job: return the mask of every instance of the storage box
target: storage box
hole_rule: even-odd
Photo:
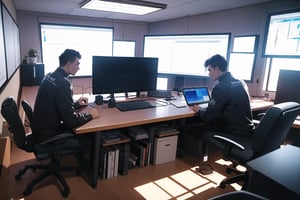
[[[176,157],[177,145],[178,135],[174,135],[172,136],[157,138],[155,138],[154,149],[154,165],[156,165],[172,161],[174,161]]]

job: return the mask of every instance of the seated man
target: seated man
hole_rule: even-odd
[[[252,113],[250,105],[250,100],[247,87],[244,82],[233,77],[230,72],[227,71],[228,64],[224,57],[217,54],[206,60],[205,65],[209,73],[210,78],[214,80],[219,82],[213,89],[211,94],[211,98],[209,102],[208,107],[203,108],[198,105],[194,105],[193,109],[198,115],[201,120],[205,124],[202,128],[201,132],[212,131],[217,131],[230,134],[235,137],[242,137],[246,139],[251,134],[252,134],[255,127],[252,121]],[[205,160],[208,158],[202,158]]]
[[[47,74],[43,80],[39,88],[35,103],[32,121],[33,136],[35,140],[42,141],[50,137],[66,130],[70,132],[75,128],[78,127],[99,116],[98,110],[92,109],[91,108],[90,113],[78,113],[74,110],[82,105],[87,103],[87,99],[80,98],[78,102],[74,103],[72,96],[72,86],[68,78],[69,75],[75,75],[79,68],[81,56],[79,52],[71,49],[66,49],[59,57],[59,67],[52,73]]]
[[[252,121],[252,113],[250,105],[250,100],[246,84],[241,80],[235,79],[227,69],[228,64],[224,57],[217,54],[206,60],[205,65],[209,73],[209,75],[214,81],[218,80],[219,82],[213,89],[211,94],[211,98],[208,107],[202,108],[198,105],[194,105],[193,109],[199,116],[202,122],[204,122],[209,130],[220,131],[225,132],[229,134],[246,136],[252,133],[254,129],[254,125]]]

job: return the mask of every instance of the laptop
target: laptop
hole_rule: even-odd
[[[210,102],[210,95],[207,87],[203,86],[200,87],[184,88],[183,87],[182,91],[187,104],[187,105],[191,106],[197,104],[206,104],[207,107],[209,100]]]

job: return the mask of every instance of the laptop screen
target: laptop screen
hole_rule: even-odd
[[[197,104],[208,103],[210,99],[210,97],[209,92],[207,87],[196,87],[192,88],[183,88],[182,91],[187,104],[190,106],[193,105]]]

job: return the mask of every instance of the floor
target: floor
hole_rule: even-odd
[[[188,200],[198,199],[203,200],[224,193],[235,190],[240,189],[239,185],[228,186],[224,189],[218,188],[218,183],[226,176],[225,171],[226,165],[218,162],[222,156],[217,150],[210,150],[209,159],[209,163],[214,169],[213,173],[205,176],[198,173],[195,169],[200,158],[189,153],[183,153],[181,157],[172,162],[162,164],[130,169],[128,175],[118,175],[117,177],[105,180],[99,179],[97,188],[92,190],[87,179],[81,176],[77,176],[73,173],[64,174],[71,190],[68,198],[61,197],[61,189],[54,177],[49,177],[35,187],[32,194],[26,197],[22,193],[29,181],[39,173],[38,171],[27,171],[21,180],[15,181],[14,174],[26,164],[31,162],[35,162],[33,155],[24,152],[18,149],[13,144],[12,149],[12,165],[10,171],[10,200],[16,200],[20,199],[31,200],[69,199],[76,200],[86,199],[90,200],[99,199],[103,200],[124,199],[138,200],[147,199],[151,200],[177,199],[190,199]]]

